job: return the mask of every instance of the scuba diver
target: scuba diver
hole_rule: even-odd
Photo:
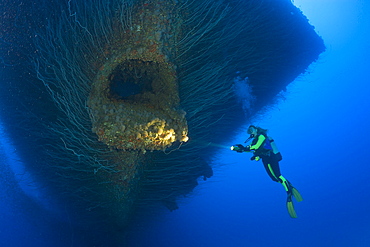
[[[265,169],[268,174],[273,181],[281,183],[287,193],[287,200],[286,204],[290,217],[297,218],[292,199],[293,196],[296,200],[298,202],[302,201],[303,199],[297,189],[286,179],[282,176],[280,170],[279,163],[282,159],[282,156],[277,147],[273,139],[267,135],[267,130],[253,125],[249,125],[247,132],[250,136],[245,142],[246,143],[252,139],[251,145],[245,146],[238,144],[231,147],[230,149],[240,153],[245,152],[252,152],[253,154],[251,160],[259,161],[261,158]]]

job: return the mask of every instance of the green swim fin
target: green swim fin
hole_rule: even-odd
[[[299,202],[303,201],[303,198],[302,197],[296,188],[292,187],[292,193],[297,202]]]
[[[288,200],[286,204],[288,212],[291,218],[297,218],[297,217],[294,207],[293,202],[290,200]]]

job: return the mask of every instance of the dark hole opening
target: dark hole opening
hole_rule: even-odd
[[[153,92],[152,83],[154,78],[158,76],[153,67],[153,62],[148,61],[134,60],[128,60],[118,66],[112,73],[109,77],[110,83],[109,91],[110,97],[119,100],[134,100],[136,99],[145,92]]]

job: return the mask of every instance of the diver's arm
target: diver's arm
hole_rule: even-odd
[[[265,136],[261,134],[261,135],[258,136],[258,140],[256,144],[255,145],[251,145],[250,148],[250,150],[257,150],[263,143],[266,139],[266,138]]]

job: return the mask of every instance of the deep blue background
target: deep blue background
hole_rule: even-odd
[[[282,174],[300,190],[305,201],[295,204],[298,219],[290,219],[285,206],[286,195],[282,186],[270,180],[265,172],[261,163],[251,162],[248,154],[237,154],[226,149],[219,154],[219,162],[225,166],[215,168],[215,177],[196,188],[193,198],[185,198],[180,209],[167,215],[161,222],[144,226],[137,234],[136,242],[143,240],[137,246],[147,246],[149,239],[157,244],[152,246],[292,246],[308,246],[365,247],[370,245],[370,153],[369,149],[370,131],[370,78],[369,74],[370,62],[370,26],[368,13],[370,9],[369,1],[353,0],[294,0],[295,5],[299,7],[308,18],[327,46],[327,51],[321,55],[319,61],[311,66],[308,73],[297,79],[289,88],[287,98],[253,123],[269,129],[270,135],[274,137],[284,158],[281,164]],[[235,143],[244,143],[247,125],[235,139]]]
[[[226,148],[221,150],[214,165],[215,175],[206,182],[200,181],[192,196],[181,200],[179,209],[151,219],[145,222],[139,220],[130,233],[129,242],[130,246],[144,247],[233,246],[272,246],[276,247],[305,246],[370,247],[370,186],[369,179],[370,169],[369,132],[370,120],[370,88],[369,84],[370,52],[369,18],[370,4],[368,0],[294,0],[295,4],[301,9],[324,40],[327,48],[318,61],[309,68],[309,72],[296,80],[288,89],[285,99],[252,123],[268,129],[269,133],[275,140],[284,158],[281,164],[282,174],[295,185],[304,197],[304,201],[295,204],[298,219],[290,219],[285,206],[286,195],[282,186],[270,180],[260,162],[250,162],[248,154],[238,154]],[[14,189],[14,182],[8,173],[24,174],[13,147],[2,137],[2,153],[0,193],[0,246],[59,246],[80,246],[74,239],[75,233],[68,229],[68,217],[64,216],[59,232],[55,232],[54,222],[59,222],[58,216],[39,211],[30,203],[27,208],[18,207],[23,201],[20,191]],[[41,201],[48,201],[47,208],[54,208],[48,197],[44,199],[26,173],[19,177],[23,188]],[[247,122],[232,144],[243,143],[246,138]]]

